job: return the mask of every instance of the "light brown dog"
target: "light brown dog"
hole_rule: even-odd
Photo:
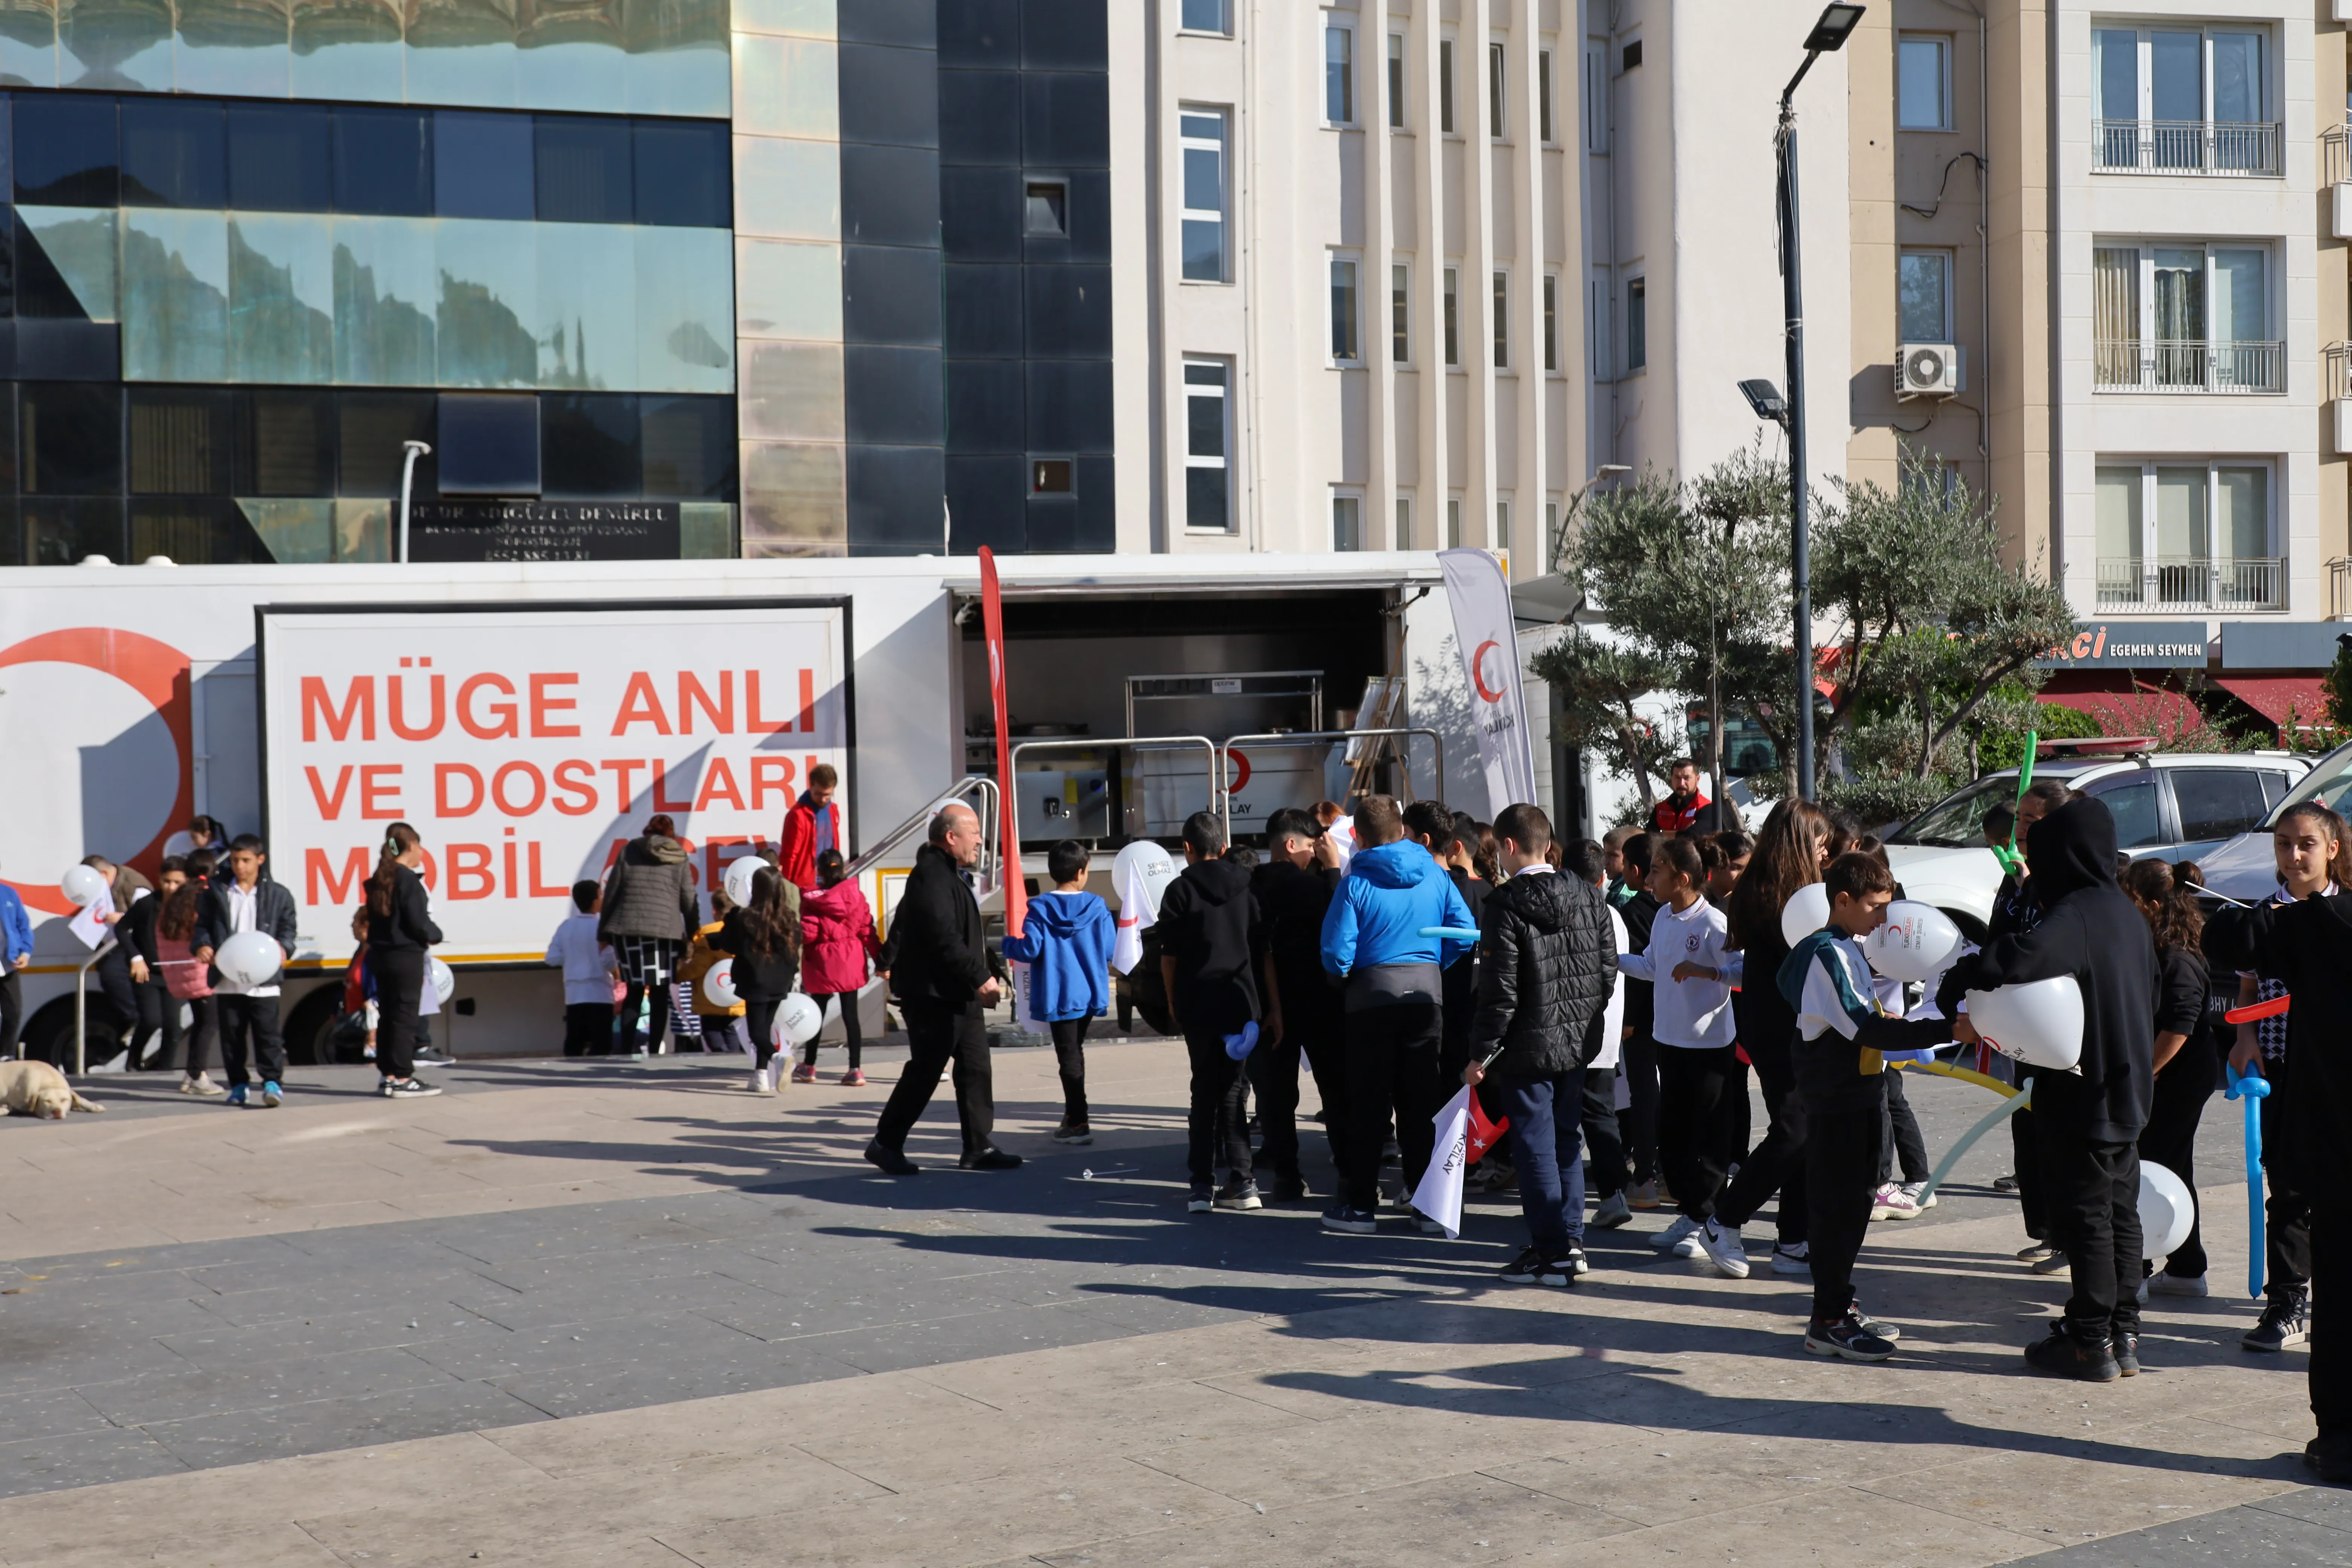
[[[105,1108],[76,1093],[61,1071],[47,1063],[32,1060],[0,1060],[0,1100],[8,1114],[62,1120],[68,1110],[85,1112],[102,1112]]]

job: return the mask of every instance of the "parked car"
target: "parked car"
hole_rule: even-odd
[[[2272,893],[2278,880],[2269,828],[2289,805],[2315,798],[2340,815],[2352,805],[2352,742],[2324,754],[2293,786],[2278,805],[2248,832],[2197,859],[2210,890],[2241,901],[2253,901]]]
[[[2207,859],[2266,821],[2310,771],[2309,760],[2282,751],[2236,753],[2169,753],[2105,756],[2063,755],[2037,760],[2034,779],[2060,779],[2105,803],[2116,818],[2118,847],[2135,858],[2196,859],[2210,874]],[[2013,768],[1987,775],[1918,815],[1887,837],[1888,859],[1907,897],[1942,908],[1974,938],[1985,930],[2002,877],[2000,863],[1985,843],[1982,822],[1996,806],[2011,805],[2017,796],[2018,771]],[[2338,789],[2352,790],[2352,759],[2347,759]]]

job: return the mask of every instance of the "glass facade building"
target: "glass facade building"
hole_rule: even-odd
[[[184,562],[385,560],[404,441],[431,444],[415,483],[426,500],[651,501],[677,508],[678,551],[690,556],[908,553],[941,549],[1108,550],[1111,541],[1107,0],[607,0],[578,5],[251,0],[47,5],[0,3],[0,559],[25,564],[164,554]]]

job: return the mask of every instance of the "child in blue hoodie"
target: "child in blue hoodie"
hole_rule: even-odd
[[[1029,902],[1023,936],[1004,939],[1003,957],[1032,965],[1028,989],[1032,1018],[1047,1025],[1055,1045],[1065,1099],[1065,1116],[1054,1138],[1063,1144],[1090,1144],[1089,1111],[1085,1091],[1083,1042],[1092,1018],[1108,1009],[1109,963],[1116,927],[1105,901],[1084,889],[1090,859],[1085,845],[1067,839],[1049,851],[1046,867],[1055,888]]]
[[[1365,798],[1354,819],[1359,847],[1329,905],[1322,929],[1323,967],[1344,984],[1345,1136],[1337,1146],[1341,1185],[1337,1204],[1322,1216],[1326,1229],[1368,1235],[1377,1228],[1378,1174],[1386,1126],[1393,1114],[1408,1193],[1417,1189],[1434,1148],[1433,1117],[1453,1090],[1441,1083],[1442,970],[1475,949],[1476,940],[1423,936],[1427,928],[1475,929],[1475,919],[1445,870],[1423,846],[1406,838],[1401,809],[1392,796]],[[1444,1234],[1437,1220],[1422,1215],[1417,1224],[1425,1234]]]

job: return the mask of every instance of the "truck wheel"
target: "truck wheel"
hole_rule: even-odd
[[[341,1059],[334,1037],[334,1026],[341,1012],[342,985],[340,980],[314,987],[294,1002],[285,1016],[284,1036],[289,1066],[331,1066]],[[359,1059],[362,1046],[354,1045],[348,1053],[353,1061]]]
[[[19,1040],[26,1058],[46,1060],[70,1073],[75,1066],[75,1002],[72,994],[56,997],[37,1010],[25,1026]],[[101,999],[94,995],[89,998],[87,1058],[90,1065],[101,1065],[126,1050],[130,1030],[113,1028],[105,1018],[110,1010]]]

